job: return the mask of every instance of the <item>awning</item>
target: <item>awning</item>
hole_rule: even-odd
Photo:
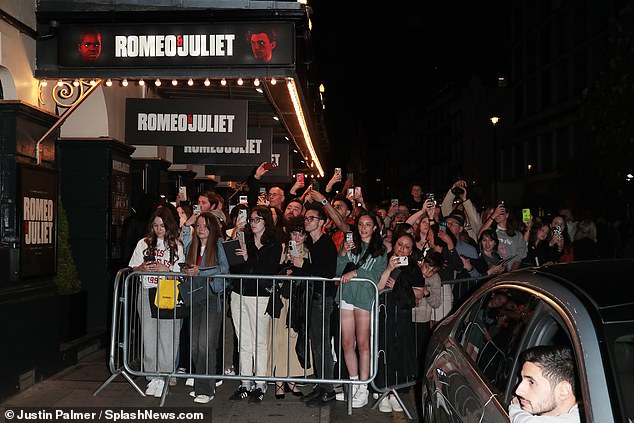
[[[328,150],[328,139],[323,118],[319,87],[312,64],[308,13],[305,7],[295,2],[226,2],[219,6],[207,7],[194,1],[185,8],[181,3],[159,7],[121,2],[116,3],[43,1],[39,4],[37,14],[38,32],[45,35],[37,40],[37,58],[36,77],[49,80],[102,79],[106,90],[109,85],[145,83],[153,97],[170,99],[209,98],[249,100],[249,126],[272,128],[274,138],[285,138],[298,152],[293,170],[323,175],[323,156]],[[272,60],[262,63],[250,47],[246,55],[244,34],[267,27],[276,29],[279,40]],[[77,53],[78,36],[90,31],[99,32],[100,58],[89,57],[85,62]],[[236,3],[243,4],[242,8],[235,8]],[[86,46],[96,41],[88,39]]]

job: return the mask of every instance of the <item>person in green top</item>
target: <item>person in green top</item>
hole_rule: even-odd
[[[341,335],[343,352],[347,369],[351,379],[368,380],[370,371],[370,333],[371,313],[375,297],[375,290],[365,281],[350,281],[355,278],[371,280],[376,286],[387,263],[387,253],[381,237],[377,219],[373,213],[366,212],[358,216],[352,229],[352,240],[345,240],[337,260],[337,274],[340,278],[339,288],[335,299],[341,311]],[[368,395],[367,384],[354,384],[353,390],[352,408],[359,408],[365,406],[368,401]],[[358,351],[358,357],[355,349],[355,344]]]

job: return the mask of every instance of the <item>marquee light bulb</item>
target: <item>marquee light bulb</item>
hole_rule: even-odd
[[[172,83],[172,86],[176,86],[178,85],[178,81],[175,79],[173,79],[171,83]]]
[[[111,79],[107,79],[106,84],[106,86],[110,87],[112,86],[112,82]]]
[[[221,83],[222,86],[226,86],[227,84],[227,82],[225,78],[222,78]]]
[[[192,79],[190,77],[187,82],[188,86],[193,86],[194,83]]]
[[[204,85],[208,87],[208,85],[209,87],[211,83],[209,79],[207,77],[204,82]]]
[[[161,82],[160,79],[157,78],[155,81],[155,86],[161,86]]]
[[[256,78],[254,81],[254,86],[258,87],[260,85],[260,81],[259,78]]]
[[[240,78],[237,80],[237,84],[240,86],[244,85],[243,84],[243,80],[244,79]]]
[[[48,84],[47,80],[43,79],[45,80],[41,80],[41,85],[42,87],[46,87]]]
[[[123,87],[127,87],[128,86],[128,82],[127,79],[123,79],[121,83]]]
[[[271,84],[272,85],[276,85],[277,82],[275,78],[271,78],[270,82]]]

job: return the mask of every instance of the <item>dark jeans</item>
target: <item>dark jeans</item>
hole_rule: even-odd
[[[331,349],[330,317],[333,309],[333,297],[330,296],[322,297],[321,293],[314,292],[312,296],[310,322],[308,331],[313,359],[314,373],[317,378],[328,379],[333,379],[333,370],[334,364]],[[319,385],[326,391],[331,391],[333,388],[332,384],[328,384],[324,383]]]
[[[191,335],[192,347],[192,358],[196,374],[216,374],[217,349],[219,340],[219,334],[222,324],[222,316],[221,311],[218,306],[218,296],[211,293],[207,299],[193,306],[192,315],[192,331]],[[196,395],[214,395],[215,391],[215,379],[195,379],[195,383],[194,387]]]

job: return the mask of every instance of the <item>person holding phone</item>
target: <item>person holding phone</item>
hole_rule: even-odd
[[[231,312],[233,324],[238,338],[239,350],[240,375],[266,375],[269,367],[269,339],[268,335],[270,328],[271,316],[264,313],[268,305],[272,284],[271,280],[246,279],[235,281],[231,296]],[[245,237],[246,248],[235,249],[236,253],[244,258],[244,263],[231,266],[231,272],[239,274],[274,275],[279,274],[282,249],[281,243],[276,234],[272,213],[269,207],[258,205],[249,210],[248,231]],[[254,388],[249,380],[242,380],[241,384],[229,400],[241,400],[249,397],[249,402],[260,403],[263,399],[267,385],[264,380],[256,380]]]
[[[158,274],[141,276],[142,289],[138,296],[137,309],[141,322],[143,348],[142,371],[149,372],[172,373],[176,371],[176,356],[174,352],[179,350],[179,339],[182,322],[180,319],[162,319],[152,318],[150,307],[150,297],[148,289],[158,287],[160,275],[169,272],[177,272],[181,270],[179,264],[185,260],[183,246],[179,239],[178,232],[178,224],[171,211],[165,207],[157,207],[151,216],[147,236],[138,241],[128,265],[136,272],[149,272]],[[158,377],[148,377],[149,382],[145,392],[146,396],[161,397],[164,389],[164,380]]]
[[[292,313],[297,313],[300,308],[305,309],[304,302],[298,299],[299,290],[305,291],[305,284],[293,284],[291,289],[290,282],[284,281],[285,286],[279,287],[276,293],[280,299],[281,306],[278,313],[272,318],[273,343],[270,347],[270,356],[275,358],[271,361],[269,372],[272,376],[293,377],[299,377],[304,375],[304,368],[295,352],[297,342],[304,342],[306,333],[305,327],[301,338],[294,326],[292,317],[289,313],[291,302],[290,294],[295,294],[293,298],[298,301],[292,301]],[[304,226],[303,215],[290,220],[287,224],[287,228],[280,263],[282,267],[282,274],[287,275],[301,274],[301,270],[293,266],[293,258],[309,259],[307,243],[308,237]],[[286,391],[295,396],[302,397],[303,393],[295,383],[275,382],[275,399],[284,399]],[[307,368],[307,375],[313,374],[311,370]]]
[[[380,359],[375,382],[378,387],[393,386],[407,382],[410,377],[417,374],[418,367],[415,353],[416,349],[414,324],[412,320],[412,310],[416,305],[415,287],[425,290],[425,282],[421,270],[416,261],[412,256],[415,248],[415,239],[410,233],[404,233],[396,238],[385,269],[382,273],[377,286],[379,290],[391,289],[391,292],[382,294],[381,297],[384,307],[380,307],[379,344],[385,347],[386,365]],[[380,412],[404,411],[395,395],[389,394],[379,404]]]
[[[478,237],[486,229],[491,228],[495,230],[499,241],[498,252],[503,259],[514,258],[508,262],[506,267],[508,271],[517,270],[520,266],[522,260],[526,257],[527,251],[526,243],[520,230],[518,220],[512,215],[503,201],[501,201],[485,220],[478,234]]]
[[[186,253],[186,266],[182,271],[191,277],[191,295],[184,295],[184,301],[191,301],[191,324],[192,360],[197,374],[215,374],[217,370],[217,353],[222,322],[222,296],[225,290],[226,283],[224,279],[213,278],[214,275],[229,273],[229,265],[222,246],[223,235],[216,217],[211,212],[203,212],[196,218],[194,226],[195,234],[191,239],[191,243],[185,246]],[[213,399],[215,394],[215,379],[199,379],[195,378],[194,389],[190,394],[194,399],[194,403],[207,403]]]
[[[487,274],[490,275],[499,274],[505,271],[505,265],[500,263],[503,261],[497,251],[499,241],[495,232],[491,229],[487,229],[482,232],[478,243],[479,247],[479,254],[480,258],[487,266]]]
[[[340,249],[340,254],[337,259],[337,275],[340,275],[340,284],[335,300],[339,304],[341,316],[341,336],[346,366],[351,380],[368,381],[370,374],[370,313],[374,300],[374,290],[367,286],[366,282],[350,282],[356,278],[368,279],[377,285],[381,275],[387,264],[387,253],[380,233],[376,216],[370,212],[365,212],[357,218],[352,230],[353,234],[353,243],[347,242]],[[367,383],[352,385],[353,393],[352,408],[358,408],[365,406],[368,401],[368,394]]]
[[[551,236],[551,231],[549,225],[542,222],[535,222],[531,227],[528,238],[527,249],[527,254],[522,262],[524,266],[538,266],[555,263],[559,261],[559,253],[557,244],[557,240],[553,240]]]

